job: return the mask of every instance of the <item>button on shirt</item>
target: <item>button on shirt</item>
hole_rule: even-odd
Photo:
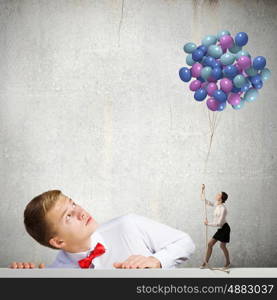
[[[97,243],[101,243],[105,248],[106,252],[92,261],[91,268],[100,269],[113,269],[113,263],[125,261],[129,256],[134,255],[152,256],[156,258],[160,261],[162,268],[176,268],[177,265],[189,259],[195,249],[195,245],[188,234],[142,216],[134,214],[129,214],[124,216],[118,217],[100,225],[91,236],[91,246],[88,251],[77,253],[70,253],[60,249],[55,261],[46,267],[51,268],[80,268],[78,261],[88,256],[91,250],[93,250]]]

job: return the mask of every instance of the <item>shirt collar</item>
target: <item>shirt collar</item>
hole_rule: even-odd
[[[94,249],[97,244],[97,243],[101,243],[104,247],[105,248],[105,252],[107,252],[108,249],[103,237],[99,232],[95,231],[91,236],[91,245],[89,249],[87,251],[75,253],[68,252],[63,250],[64,254],[73,262],[77,264],[78,264],[78,261],[88,256],[93,249]]]

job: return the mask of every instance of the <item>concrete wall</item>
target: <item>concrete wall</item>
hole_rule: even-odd
[[[144,0],[68,1],[2,0],[0,6],[0,194],[0,266],[4,267],[11,261],[18,260],[50,263],[56,252],[39,245],[25,233],[22,218],[25,205],[36,195],[49,189],[58,188],[89,210],[99,222],[130,212],[135,212],[188,232],[196,243],[197,251],[186,266],[197,266],[201,263],[204,252],[203,206],[199,199],[200,184],[206,182],[208,198],[212,199],[218,191],[224,190],[231,195],[226,205],[229,211],[228,220],[232,229],[230,248],[232,265],[242,267],[277,267],[276,251],[277,229],[276,181],[277,169],[277,127],[276,80],[277,56],[276,51],[277,1],[234,1]],[[182,49],[185,43],[191,41],[199,43],[206,34],[215,34],[222,29],[227,29],[233,34],[243,30],[249,34],[249,44],[245,47],[253,56],[264,55],[273,74],[262,90],[257,101],[247,105],[242,111],[234,111],[230,107],[222,113],[207,167],[207,174],[203,170],[208,147],[209,127],[206,104],[196,102],[188,88],[179,78],[178,71],[185,63],[185,54]],[[214,266],[225,262],[218,246],[211,261]],[[209,237],[214,233],[215,229],[209,229]]]

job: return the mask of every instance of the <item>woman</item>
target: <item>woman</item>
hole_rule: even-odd
[[[221,192],[216,195],[215,199],[215,203],[208,201],[205,196],[205,186],[203,183],[201,191],[201,199],[206,201],[209,206],[215,206],[214,215],[214,219],[212,223],[209,223],[207,219],[204,222],[205,225],[208,226],[218,227],[219,228],[212,238],[208,243],[207,251],[206,253],[205,262],[199,268],[206,268],[209,260],[211,256],[213,247],[219,240],[220,242],[220,247],[224,254],[226,261],[224,268],[229,268],[230,265],[229,253],[225,243],[229,243],[230,239],[230,232],[231,230],[227,222],[226,217],[227,213],[227,209],[224,204],[228,198],[228,196],[225,192]]]

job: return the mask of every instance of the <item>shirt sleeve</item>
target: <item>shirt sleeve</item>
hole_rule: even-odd
[[[156,258],[160,261],[162,268],[171,268],[189,259],[195,250],[195,245],[190,236],[186,233],[168,226],[144,217],[136,215],[132,215],[132,219],[133,219],[138,229],[142,235],[147,247],[148,247],[153,254],[152,256]]]
[[[208,223],[208,226],[218,227],[222,227],[225,221],[225,216],[226,218],[227,211],[226,207],[221,207],[220,210],[220,216],[218,218],[217,223]]]

